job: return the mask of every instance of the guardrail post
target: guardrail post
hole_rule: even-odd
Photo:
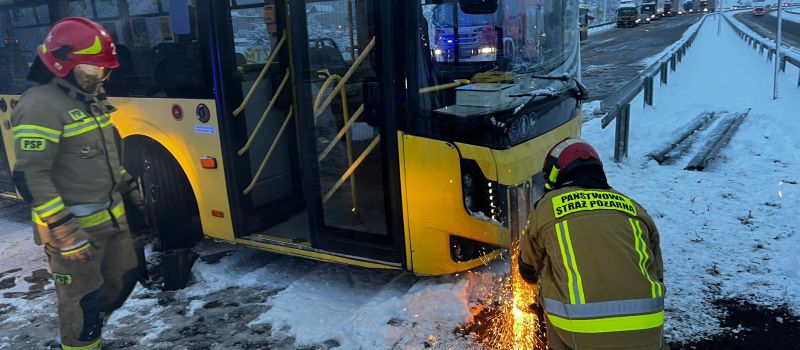
[[[766,47],[764,47],[766,46],[762,44],[760,45],[759,46],[759,54],[763,54],[764,51]]]
[[[677,65],[677,58],[676,54],[673,54],[670,59],[670,65],[671,71],[676,71]]]
[[[661,79],[661,84],[663,85],[668,83],[668,70],[667,63],[665,62],[663,62],[661,66],[661,73],[660,71]]]
[[[800,87],[800,74],[798,74],[798,79],[797,86]]]
[[[627,158],[629,136],[630,116],[630,104],[628,103],[621,108],[617,117],[615,139],[615,149],[614,158],[615,162],[620,162],[626,158]]]
[[[776,50],[770,49],[768,51],[767,58],[767,62],[770,62],[772,59],[773,55],[775,51]]]
[[[784,55],[780,55],[780,68],[781,72],[785,72],[786,68],[787,57]]]
[[[649,76],[645,77],[644,86],[644,106],[653,106],[654,84],[654,78]]]

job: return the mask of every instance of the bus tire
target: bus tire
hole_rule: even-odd
[[[163,148],[150,146],[146,148],[142,156],[144,166],[142,178],[144,193],[144,198],[151,224],[157,233],[159,238],[161,251],[169,251],[191,247],[202,238],[202,229],[200,223],[197,202],[187,177],[174,157]]]

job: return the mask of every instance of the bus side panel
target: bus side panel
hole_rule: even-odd
[[[216,104],[214,100],[122,98],[110,98],[111,102],[119,109],[112,116],[112,120],[124,138],[133,135],[142,135],[154,140],[170,151],[186,174],[197,200],[202,227],[205,235],[222,240],[233,241],[234,235],[229,200],[227,192],[220,138],[216,114]],[[200,104],[204,104],[211,116],[207,123],[202,123],[195,117],[195,112]],[[214,157],[217,162],[217,169],[203,169],[200,162],[203,156]],[[185,115],[181,121],[172,117],[172,109],[174,105],[180,106]],[[218,210],[225,214],[223,218],[212,216],[212,210]]]
[[[11,105],[16,104],[11,102],[18,100],[20,96],[4,95],[0,95],[0,98],[6,106],[5,111],[0,110],[0,125],[3,147],[0,151],[0,180],[0,194],[10,197],[19,198],[12,181],[12,170],[16,161],[14,150],[14,141],[11,129],[9,128],[12,111]]]
[[[582,124],[580,111],[577,116],[566,123],[547,133],[507,150],[491,150],[497,164],[498,182],[504,185],[510,186],[524,183],[531,179],[532,174],[540,172],[543,166],[545,153],[556,143],[568,137],[579,137]]]
[[[508,245],[508,230],[496,225],[472,217],[466,211],[463,200],[459,154],[454,145],[447,142],[413,136],[401,133],[400,162],[405,171],[402,183],[405,196],[407,233],[406,241],[410,242],[411,256],[406,258],[412,261],[414,273],[429,275],[439,275],[452,273],[469,269],[485,263],[481,258],[463,262],[454,262],[450,256],[450,236],[454,235],[497,246]]]

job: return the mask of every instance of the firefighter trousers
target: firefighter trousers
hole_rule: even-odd
[[[45,249],[53,275],[58,301],[58,310],[62,348],[68,350],[92,350],[100,348],[101,338],[101,331],[105,318],[121,306],[131,293],[137,281],[139,261],[131,234],[123,215],[116,220],[111,220],[86,231],[92,238],[95,257],[86,262],[64,260],[57,249],[46,244]]]

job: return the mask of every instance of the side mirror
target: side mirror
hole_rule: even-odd
[[[380,82],[373,78],[364,80],[362,87],[363,99],[365,107],[363,120],[369,124],[370,126],[379,127],[383,125],[383,114],[381,108],[382,105],[381,100]]]
[[[498,0],[459,0],[459,5],[463,13],[468,14],[474,14],[478,15],[483,14],[492,14],[496,12],[498,8]]]

